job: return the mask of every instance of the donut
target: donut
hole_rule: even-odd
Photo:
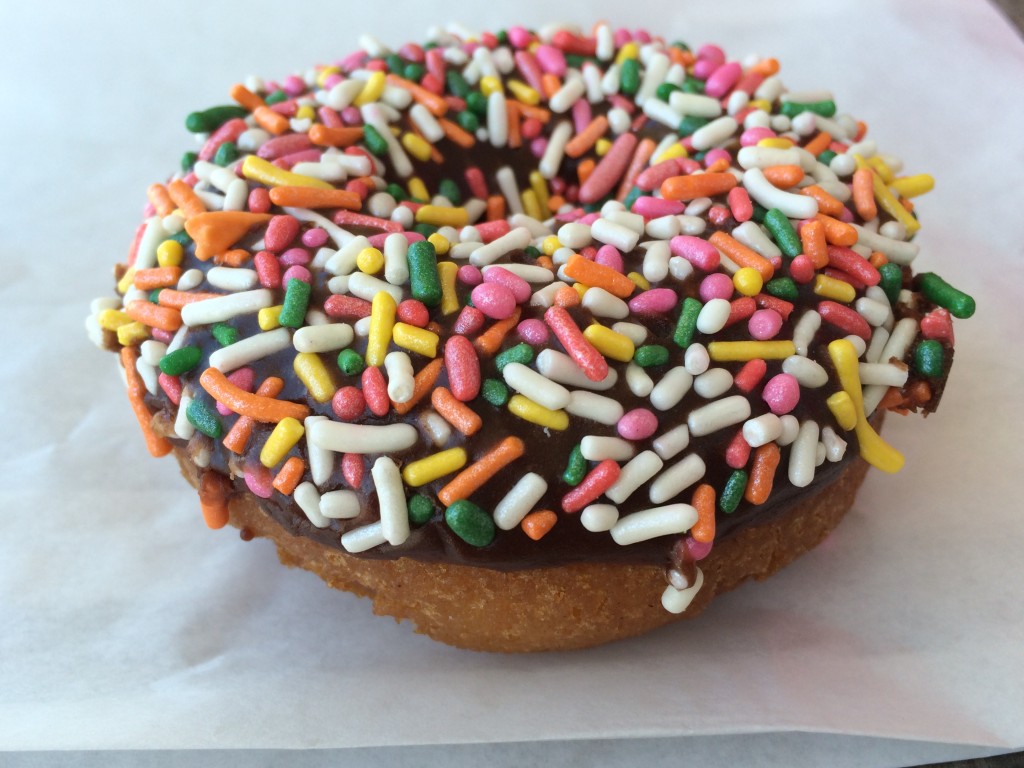
[[[375,612],[410,620],[418,631],[459,648],[511,652],[582,648],[642,633],[703,610],[714,597],[751,578],[764,579],[819,543],[848,511],[869,466],[896,473],[905,457],[879,434],[883,416],[937,409],[955,352],[952,319],[972,316],[974,300],[933,273],[915,273],[916,198],[934,185],[927,173],[908,174],[827,91],[787,91],[772,58],[731,59],[716,45],[697,47],[599,23],[589,31],[563,26],[479,34],[435,29],[428,42],[392,48],[367,35],[347,57],[274,82],[252,78],[229,88],[229,102],[189,113],[184,125],[197,141],[170,178],[152,185],[126,261],[115,268],[115,295],[94,300],[85,328],[95,344],[115,352],[146,447],[153,456],[175,455],[210,528],[237,526],[243,539],[270,538],[284,564],[314,571],[330,586],[372,598]]]

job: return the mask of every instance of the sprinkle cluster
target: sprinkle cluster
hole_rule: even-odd
[[[768,502],[777,483],[809,486],[822,462],[842,462],[851,438],[863,459],[886,471],[898,471],[904,460],[868,423],[875,410],[934,409],[950,365],[953,317],[970,317],[975,302],[934,274],[912,275],[915,197],[933,187],[929,175],[902,175],[899,159],[879,152],[863,123],[837,111],[831,92],[787,92],[774,59],[731,60],[714,44],[699,48],[601,24],[587,34],[565,27],[474,35],[439,30],[428,44],[389,49],[371,37],[341,62],[276,82],[248,81],[229,90],[234,103],[189,114],[185,125],[201,142],[172,180],[149,187],[146,217],[118,274],[118,299],[97,299],[86,325],[98,345],[119,347],[131,401],[151,453],[162,456],[183,440],[203,473],[199,497],[209,526],[224,526],[235,477],[261,498],[286,499],[317,529],[338,531],[338,544],[350,553],[404,545],[422,525],[444,526],[469,547],[487,548],[501,535],[543,540],[565,518],[577,515],[585,536],[607,536],[623,547],[667,536],[665,608],[683,612],[703,580],[696,563],[711,551],[718,517]],[[546,456],[550,472],[522,471],[526,456],[573,429],[581,435],[568,454]],[[499,436],[484,427],[499,416],[520,426]]]

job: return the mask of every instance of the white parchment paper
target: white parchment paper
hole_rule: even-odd
[[[211,534],[201,522],[196,499],[170,462],[148,458],[116,374],[114,358],[89,346],[81,324],[91,297],[109,292],[111,263],[124,257],[149,183],[164,176],[190,144],[181,122],[187,111],[226,101],[227,87],[251,72],[273,78],[347,52],[365,30],[392,44],[419,38],[428,25],[455,17],[478,29],[551,20],[551,4],[524,0],[512,5],[311,2],[294,11],[274,3],[216,4],[193,1],[95,8],[67,2],[2,6],[4,92],[0,307],[2,412],[0,453],[0,749],[354,746],[803,730],[1008,747],[1024,744],[1024,617],[1021,582],[1024,506],[1021,493],[1023,231],[1021,205],[1024,45],[985,2],[914,2],[660,3],[563,2],[559,17],[641,25],[692,43],[719,42],[737,58],[754,51],[782,59],[782,76],[792,89],[831,87],[841,109],[867,121],[883,150],[903,156],[907,171],[935,174],[938,189],[918,202],[924,225],[919,269],[936,271],[979,298],[976,318],[956,325],[956,364],[940,412],[926,420],[890,418],[885,436],[908,456],[907,468],[895,478],[872,472],[847,520],[825,544],[770,580],[720,598],[701,620],[593,651],[520,657],[484,655],[445,648],[371,612],[369,602],[327,589],[314,575],[281,568],[268,542],[243,544],[232,529]]]

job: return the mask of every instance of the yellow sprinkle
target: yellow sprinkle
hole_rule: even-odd
[[[754,109],[760,110],[771,113],[771,103],[764,99],[757,99],[749,102],[748,106]]]
[[[180,265],[183,258],[183,247],[177,240],[168,239],[160,243],[156,251],[157,262],[160,267],[171,267]]]
[[[341,74],[341,70],[336,66],[324,66],[317,74],[316,79],[317,84],[321,87],[323,87],[330,76],[336,74]]]
[[[106,309],[98,314],[97,321],[101,328],[105,330],[114,331],[125,325],[132,323],[134,321],[125,312],[114,309]]]
[[[510,79],[507,83],[508,88],[516,100],[528,105],[534,106],[540,103],[540,94],[534,89],[521,81],[514,79]]]
[[[622,362],[629,362],[633,358],[635,351],[635,345],[630,338],[598,323],[593,323],[584,330],[584,335],[597,350],[607,357]]]
[[[763,277],[756,269],[749,267],[743,267],[736,272],[733,276],[733,282],[736,289],[740,294],[750,297],[756,296],[760,293],[763,286]]]
[[[531,188],[535,194],[542,213],[548,210],[549,193],[547,181],[538,170],[530,171],[529,178],[529,183]],[[542,220],[547,218],[546,214],[536,217]]]
[[[542,212],[535,192],[532,188],[524,190],[521,194],[521,199],[523,208],[526,215],[538,220],[543,220],[545,217]]]
[[[264,331],[274,330],[280,326],[279,317],[283,307],[282,305],[270,306],[259,310],[257,316],[259,328]]]
[[[770,137],[759,140],[756,145],[760,147],[783,149],[788,149],[793,146],[793,142],[787,139],[780,137]]]
[[[620,66],[628,59],[635,59],[639,57],[639,47],[636,43],[631,41],[621,47],[615,61],[616,64]]]
[[[576,290],[581,300],[589,288],[590,287],[586,285],[578,282],[574,283],[572,287]]]
[[[427,204],[420,207],[416,212],[416,222],[439,227],[448,226],[459,228],[467,226],[469,222],[468,211],[463,207],[452,207],[431,205]]]
[[[499,78],[492,76],[485,76],[480,78],[479,85],[483,96],[488,97],[493,93],[503,93],[504,89],[501,81]]]
[[[857,419],[856,408],[852,400],[847,392],[841,390],[836,392],[827,399],[826,403],[829,409],[842,429],[849,430],[855,427]]]
[[[670,146],[653,160],[653,165],[667,160],[679,158],[688,158],[688,153],[686,149],[682,144],[677,143]]]
[[[367,364],[373,366],[382,366],[392,337],[397,307],[395,300],[390,294],[384,291],[380,291],[375,294],[371,304],[370,322],[365,359]]]
[[[402,471],[402,478],[409,487],[419,487],[460,469],[467,463],[467,453],[461,446],[442,451],[407,464]]]
[[[716,361],[746,361],[754,359],[784,359],[797,353],[793,341],[739,341],[735,342],[717,341],[707,344],[709,356]]]
[[[890,167],[884,161],[881,157],[875,156],[867,160],[868,165],[876,171],[886,185],[894,182],[895,175]]]
[[[635,271],[627,274],[627,276],[640,290],[645,291],[650,288],[650,282],[641,274]]]
[[[844,281],[821,274],[817,274],[813,288],[814,294],[830,299],[845,303],[850,303],[854,301],[856,297],[856,290],[852,285]]]
[[[248,155],[242,163],[242,173],[244,177],[271,187],[284,186],[297,186],[322,189],[334,189],[333,185],[323,180],[287,171],[255,155]]]
[[[546,237],[545,237],[541,244],[541,249],[544,254],[548,256],[552,256],[562,246],[556,235],[551,235]]]
[[[907,198],[912,198],[931,191],[934,187],[934,178],[928,174],[916,174],[918,175],[896,178],[891,182],[890,187],[894,194]]]
[[[456,290],[456,281],[458,269],[458,265],[451,261],[440,261],[437,265],[442,292],[442,298],[440,307],[442,314],[447,315],[459,311],[461,307]]]
[[[565,431],[569,425],[568,414],[562,410],[552,410],[542,406],[522,395],[516,393],[508,402],[508,410],[519,418],[544,427],[558,431]]]
[[[384,266],[384,259],[383,255],[379,249],[372,247],[368,247],[361,250],[356,259],[356,265],[361,272],[371,275],[377,274]]]
[[[304,433],[303,425],[293,417],[286,417],[277,424],[267,439],[260,453],[260,461],[266,468],[271,468],[278,464],[298,441]]]
[[[300,380],[306,386],[310,393],[317,402],[323,403],[331,400],[336,390],[334,383],[328,370],[319,355],[314,353],[297,353],[293,363],[293,369]]]
[[[429,160],[431,156],[431,145],[423,138],[411,132],[405,132],[401,138],[401,142],[404,148],[416,159],[422,162]]]
[[[450,248],[450,241],[444,236],[436,232],[430,235],[426,240],[434,246],[436,255],[443,255],[447,254]]]
[[[595,144],[595,151],[598,156],[604,156],[610,149],[612,145],[611,141],[605,138],[600,138]]]
[[[829,344],[828,350],[842,387],[850,398],[854,407],[856,418],[855,431],[861,455],[869,464],[889,473],[899,472],[904,463],[904,457],[876,433],[869,423],[864,413],[863,396],[859,373],[858,354],[852,343],[845,339],[837,339]]]
[[[886,185],[876,168],[871,165],[858,155],[853,155],[858,169],[869,168],[873,171],[872,176],[873,190],[877,203],[882,209],[906,228],[907,234],[913,234],[920,228],[920,224],[903,206]]]
[[[136,267],[130,266],[116,285],[117,292],[123,295],[134,285],[134,279],[136,272]]]
[[[295,117],[298,119],[307,119],[312,120],[316,118],[316,113],[311,105],[304,105],[296,111]]]
[[[430,199],[430,195],[422,179],[418,177],[411,177],[407,186],[407,190],[410,196],[411,197],[417,200],[425,201]]]
[[[148,327],[140,322],[132,322],[117,327],[117,334],[118,342],[123,346],[135,346],[150,338],[150,332]]]
[[[386,74],[382,71],[375,71],[367,80],[363,88],[353,103],[357,108],[379,100],[384,91]]]
[[[393,328],[393,340],[396,345],[425,356],[432,358],[436,357],[439,338],[437,334],[425,329],[401,322],[396,322]]]

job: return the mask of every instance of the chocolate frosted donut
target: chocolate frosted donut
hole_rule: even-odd
[[[190,114],[185,125],[200,141],[170,181],[149,187],[145,219],[116,275],[117,298],[96,299],[86,327],[96,344],[119,352],[133,409],[152,455],[175,453],[212,529],[231,524],[276,541],[282,561],[318,572],[330,585],[373,597],[376,611],[414,620],[418,630],[461,647],[510,652],[582,647],[633,635],[703,609],[712,597],[751,577],[764,578],[819,542],[842,519],[869,464],[894,473],[904,458],[876,432],[885,411],[934,411],[953,358],[952,317],[970,317],[975,302],[932,273],[913,275],[918,224],[912,199],[932,187],[929,175],[904,175],[898,158],[880,153],[863,123],[837,111],[831,92],[787,92],[774,59],[731,61],[717,45],[697,49],[601,24],[592,30],[516,28],[471,39],[443,32],[393,51],[370,37],[342,61],[276,82],[250,81],[230,88],[232,103]]]

